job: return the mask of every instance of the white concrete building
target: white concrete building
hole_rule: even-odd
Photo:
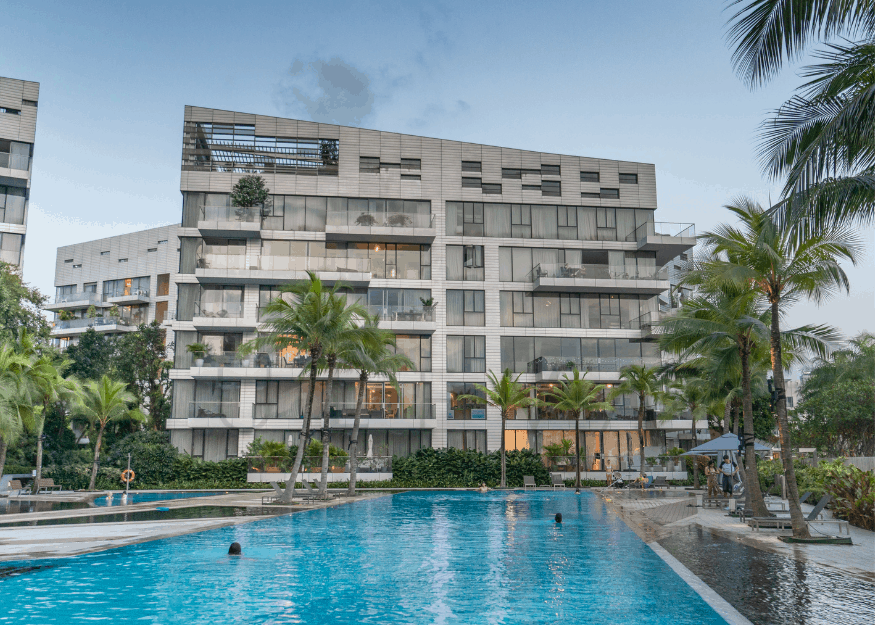
[[[39,83],[0,77],[0,261],[21,267],[25,242],[38,102],[39,98]]]

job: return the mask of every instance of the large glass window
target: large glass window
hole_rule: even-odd
[[[0,261],[14,265],[20,265],[20,258],[23,239],[23,235],[10,233],[0,233]]]
[[[408,356],[414,365],[414,369],[401,369],[405,371],[416,371],[429,372],[432,370],[431,349],[431,336],[425,335],[396,335],[396,343],[395,352]]]
[[[468,451],[477,451],[484,454],[487,453],[487,430],[447,430],[447,447],[457,449]]]
[[[661,363],[658,347],[655,343],[637,341],[633,339],[541,337],[501,337],[501,370],[508,368],[517,373],[537,373],[547,371],[569,372],[576,368],[582,372],[588,371],[599,372],[617,372],[629,365],[657,366]]]
[[[246,239],[230,239],[204,238],[199,247],[196,267],[203,269],[245,269],[246,247]]]
[[[460,280],[481,281],[485,279],[485,274],[483,254],[483,246],[465,245],[467,246],[457,246],[449,245],[446,247],[447,255],[447,280]]]
[[[486,409],[485,404],[479,404],[465,398],[464,395],[474,396],[485,398],[485,393],[477,388],[473,383],[467,382],[447,382],[447,402],[448,410],[447,419],[454,420],[472,420],[470,419],[482,420],[486,420]]]
[[[33,145],[29,143],[0,139],[0,168],[7,168],[25,171],[30,171],[33,149]]]
[[[194,399],[189,414],[189,418],[239,418],[240,381],[232,381],[196,380],[194,390]]]
[[[103,282],[103,295],[108,298],[115,297],[138,295],[145,297],[149,297],[150,280],[149,276],[112,280],[107,280]]]
[[[0,185],[0,222],[20,225],[25,223],[25,216],[27,193],[26,188],[16,187],[9,187]]]
[[[201,289],[200,300],[196,305],[196,316],[204,317],[237,318],[243,317],[244,286],[203,285]]]
[[[454,326],[485,326],[485,291],[455,290],[447,290],[447,325]]]
[[[447,373],[482,373],[486,371],[485,352],[486,336],[447,336]]]

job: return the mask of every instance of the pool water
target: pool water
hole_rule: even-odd
[[[7,563],[15,573],[0,579],[0,594],[17,599],[0,612],[0,623],[33,624],[71,623],[99,619],[115,623],[411,623],[468,624],[503,623],[710,625],[725,622],[593,494],[541,492],[529,493],[409,492],[65,559]],[[235,540],[243,546],[244,557],[228,557],[228,545]],[[556,511],[564,515],[561,527],[552,521]]]
[[[47,526],[92,523],[108,523],[190,519],[217,518],[240,516],[270,516],[283,512],[282,509],[267,507],[215,506],[191,506],[193,507],[175,508],[167,510],[145,510],[94,515],[12,522],[0,524],[0,529],[21,526]]]
[[[196,497],[227,494],[227,491],[176,491],[174,492],[129,492],[125,505],[130,505],[147,502],[171,500]],[[99,506],[117,506],[122,505],[122,493],[113,493],[111,500],[106,496],[99,497],[94,500],[94,505]]]

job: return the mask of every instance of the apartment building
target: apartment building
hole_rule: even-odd
[[[239,347],[263,331],[264,308],[286,284],[314,271],[327,283],[344,282],[349,297],[364,303],[397,338],[397,348],[416,364],[400,374],[397,389],[378,377],[368,383],[359,450],[370,444],[376,455],[406,455],[424,447],[452,447],[490,451],[500,447],[502,421],[499,412],[460,399],[486,382],[486,372],[512,369],[538,398],[575,366],[597,383],[616,384],[623,365],[660,363],[652,328],[660,313],[658,296],[670,288],[666,264],[695,245],[693,225],[657,223],[655,167],[650,164],[536,152],[188,106],[185,110],[181,180],[182,204],[175,318],[171,321],[176,343],[172,418],[168,422],[173,444],[195,456],[215,460],[242,454],[254,438],[295,443],[299,438],[308,383],[300,378],[307,357],[292,350],[238,356]],[[633,466],[639,453],[636,397],[617,397],[613,409],[581,424],[588,470]],[[521,410],[505,426],[508,449],[540,449],[574,437],[574,422],[546,407]],[[330,403],[332,444],[348,449],[353,420],[357,373],[340,370],[330,399],[317,382],[314,416]],[[234,184],[245,175],[263,176],[272,197],[264,206],[250,209],[231,206],[229,195]],[[662,421],[648,408],[646,455],[664,452],[666,431],[690,430],[690,421]],[[190,354],[187,345],[206,344],[207,354]]]
[[[21,267],[23,261],[35,134],[40,83],[0,77],[0,261]]]
[[[45,309],[55,312],[51,336],[61,348],[77,342],[79,336],[90,328],[100,333],[119,334],[134,331],[140,323],[163,322],[168,320],[176,302],[175,276],[179,263],[178,225],[170,225],[58,248],[55,273],[55,298]]]

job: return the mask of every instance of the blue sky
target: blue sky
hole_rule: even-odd
[[[7,0],[3,8],[4,42],[0,51],[0,75],[38,81],[41,88],[24,279],[52,294],[55,247],[180,220],[179,183],[184,104],[309,119],[317,107],[306,105],[322,95],[318,69],[335,58],[356,72],[369,95],[352,112],[334,112],[339,121],[361,118],[357,126],[526,149],[656,163],[660,221],[693,221],[702,232],[726,217],[722,206],[742,192],[766,201],[778,188],[762,176],[756,160],[756,130],[764,115],[789,96],[800,79],[790,70],[764,88],[751,93],[733,73],[723,35],[727,16],[718,0],[659,2],[453,2],[421,4],[406,2],[336,2],[34,3]],[[863,232],[868,254],[861,267],[850,269],[853,293],[820,307],[801,303],[789,314],[789,323],[832,323],[849,335],[873,326],[872,229]]]

